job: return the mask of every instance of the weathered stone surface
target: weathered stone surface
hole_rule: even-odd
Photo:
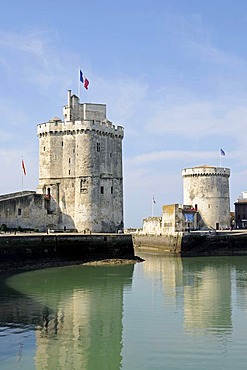
[[[66,264],[70,262],[77,263],[86,261],[112,259],[119,259],[124,258],[135,259],[132,236],[123,234],[122,235],[112,234],[94,235],[62,234],[8,235],[1,234],[0,239],[0,270],[3,270],[21,267],[25,268],[31,265],[41,264],[56,265],[60,263]]]
[[[40,156],[38,192],[48,197],[48,205],[50,213],[57,214],[57,223],[59,227],[75,228],[79,231],[106,232],[116,232],[123,229],[123,187],[122,164],[122,150],[123,128],[112,124],[106,117],[106,106],[102,104],[80,104],[77,96],[72,96],[69,90],[68,97],[68,104],[63,109],[64,121],[55,118],[45,123],[38,125],[39,149]]]
[[[55,117],[45,123],[39,124],[37,129],[39,140],[39,181],[37,193],[27,191],[4,195],[0,196],[0,224],[12,229],[16,228],[33,229],[44,231],[51,229],[75,229],[81,232],[117,232],[123,229],[123,185],[122,162],[122,142],[124,134],[123,127],[113,125],[106,117],[106,104],[80,104],[78,97],[68,91],[68,103],[63,110],[64,120]]]
[[[221,167],[205,166],[201,166],[197,167],[184,169],[182,172],[183,180],[184,199],[183,203],[197,208],[200,218],[198,223],[199,228],[204,228],[202,227],[217,229],[223,229],[230,228],[230,206],[229,185],[230,169]]]
[[[133,237],[134,247],[141,250],[157,251],[162,253],[177,254],[183,256],[216,256],[223,255],[227,256],[234,255],[247,255],[247,233],[243,232],[196,232],[186,233],[178,232],[176,233],[172,233],[160,236],[144,235],[136,235]]]

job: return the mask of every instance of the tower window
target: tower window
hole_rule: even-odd
[[[111,194],[113,194],[113,186],[111,186]]]
[[[100,144],[101,143],[97,142],[97,152],[100,152]]]
[[[83,194],[87,194],[88,192],[88,179],[86,178],[82,178],[80,182],[80,192]]]
[[[45,152],[46,147],[44,145],[43,149]]]
[[[71,160],[69,157],[69,165],[71,161]]]
[[[110,152],[110,159],[112,156],[112,152]]]
[[[70,169],[69,171],[69,176],[70,174]]]
[[[18,211],[18,215],[19,217],[22,213],[22,209],[19,208]]]
[[[63,147],[63,140],[61,144]]]
[[[101,186],[101,190],[100,188],[101,194],[104,194],[104,186]]]

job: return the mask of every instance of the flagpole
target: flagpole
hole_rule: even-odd
[[[221,153],[219,149],[220,162],[220,168],[221,166]]]
[[[153,196],[152,198],[152,218],[153,216]]]
[[[152,216],[153,218],[154,205],[155,201],[154,200],[154,194],[152,194]]]
[[[21,187],[23,193],[23,169],[21,170],[22,176],[22,186]],[[23,156],[21,157],[22,159],[22,164],[23,162]]]
[[[80,94],[81,96],[80,91],[80,66],[78,66],[78,97],[80,102]]]

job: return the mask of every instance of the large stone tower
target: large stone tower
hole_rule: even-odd
[[[191,205],[197,209],[199,214],[199,228],[207,228],[222,229],[229,228],[230,224],[230,208],[229,185],[230,169],[226,168],[209,166],[200,166],[198,167],[184,169],[182,172],[183,180],[183,186],[184,198],[183,203],[186,205]]]
[[[77,96],[72,95],[69,89],[67,105],[63,109],[64,121],[55,117],[47,122],[38,125],[39,149],[39,183],[37,192],[43,194],[46,200],[47,213],[57,217],[57,227],[75,228],[79,231],[102,232],[116,232],[123,228],[123,187],[122,164],[122,142],[124,131],[122,127],[113,125],[106,117],[106,105],[86,103],[80,104]]]

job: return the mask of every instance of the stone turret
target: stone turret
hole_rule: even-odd
[[[200,216],[199,225],[200,228],[204,228],[224,229],[230,227],[230,206],[229,185],[230,169],[228,168],[208,166],[201,166],[197,167],[184,169],[182,172],[184,197],[183,203],[186,205],[191,205],[196,209],[197,209]]]
[[[106,117],[106,105],[86,103],[80,104],[77,95],[72,95],[69,89],[67,105],[63,109],[64,120],[55,117],[47,122],[38,125],[37,129],[39,140],[39,184],[37,192],[43,194],[47,201],[47,208],[50,213],[57,216],[57,227],[75,228],[79,231],[106,232],[115,232],[123,228],[123,186],[122,163],[122,142],[124,134],[123,127],[113,125]]]

